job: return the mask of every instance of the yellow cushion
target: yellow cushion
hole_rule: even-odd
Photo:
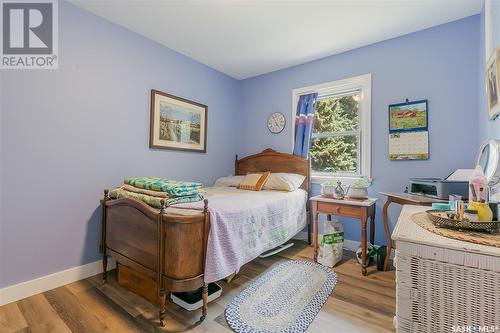
[[[239,184],[238,189],[251,190],[256,191],[260,191],[268,178],[270,174],[270,172],[266,172],[262,173],[251,173],[247,174],[241,183]]]

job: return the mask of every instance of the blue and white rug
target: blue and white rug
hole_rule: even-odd
[[[317,314],[332,292],[336,284],[337,278],[336,273],[329,268],[309,261],[288,260],[279,263],[244,290],[230,302],[225,312],[227,322],[234,331],[240,333],[256,333],[260,332],[271,333],[297,333],[304,332],[312,322]]]

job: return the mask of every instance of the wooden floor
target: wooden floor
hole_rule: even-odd
[[[202,324],[196,323],[200,315],[199,311],[189,312],[170,302],[167,306],[166,326],[163,330],[158,326],[157,309],[139,296],[125,290],[116,284],[116,273],[112,272],[107,284],[102,284],[100,275],[77,282],[0,307],[0,332],[160,332],[231,332],[225,321],[224,310],[229,301],[241,290],[265,271],[270,265],[283,258],[303,259],[310,260],[313,250],[303,242],[277,255],[263,259],[257,259],[244,266],[238,276],[229,284],[222,282],[223,296],[209,304],[207,319]],[[309,328],[307,332],[393,332],[392,321],[395,310],[395,292],[394,271],[378,272],[373,265],[369,267],[367,277],[363,276],[351,253],[344,251],[344,260],[334,269],[338,276],[338,282],[332,294]]]

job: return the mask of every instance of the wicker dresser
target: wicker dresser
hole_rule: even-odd
[[[427,231],[413,222],[410,218],[414,213],[425,211],[429,207],[411,206],[404,206],[392,235],[392,239],[396,242],[396,297],[397,301],[395,323],[398,332],[467,332],[467,326],[474,332],[500,332],[500,248],[481,245],[446,238]]]

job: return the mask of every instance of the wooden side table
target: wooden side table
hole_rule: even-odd
[[[390,229],[389,228],[387,212],[388,208],[391,203],[396,203],[402,205],[407,205],[430,206],[434,203],[448,203],[448,201],[418,195],[414,195],[406,193],[398,192],[378,192],[381,194],[387,196],[387,200],[383,207],[383,221],[386,234],[387,246],[387,254],[385,258],[384,265],[384,270],[387,270],[387,264],[393,247],[392,244]]]
[[[366,263],[367,237],[366,230],[368,217],[370,217],[370,241],[373,245],[375,233],[375,218],[376,198],[370,198],[363,201],[344,199],[346,200],[340,200],[332,199],[321,196],[316,196],[311,198],[313,217],[313,237],[314,259],[317,262],[318,248],[318,216],[320,212],[328,215],[332,215],[355,218],[359,219],[361,223],[361,230],[362,268],[362,274],[366,276]]]

